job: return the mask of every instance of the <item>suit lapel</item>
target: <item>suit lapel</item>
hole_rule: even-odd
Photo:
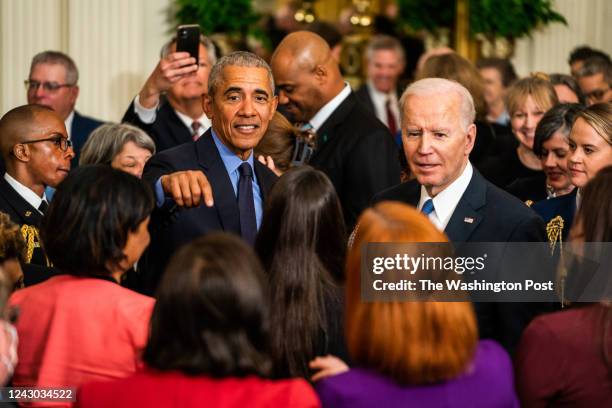
[[[162,108],[164,110],[166,118],[164,122],[169,129],[167,134],[171,136],[174,140],[175,145],[178,145],[192,141],[191,132],[185,125],[176,113],[168,101],[166,101]]]
[[[334,131],[336,126],[344,121],[345,118],[350,112],[357,101],[357,98],[352,91],[349,95],[336,109],[321,126],[317,132],[317,147],[311,160],[315,160],[321,150],[323,150],[325,146],[334,136]]]
[[[486,203],[486,183],[478,171],[474,169],[473,175],[467,188],[454,211],[446,227],[445,232],[451,242],[466,242],[478,226],[484,217],[479,211]]]
[[[37,226],[39,226],[42,220],[42,216],[38,210],[32,206],[13,189],[3,177],[0,177],[0,192],[21,220],[22,224]]]
[[[235,232],[240,236],[239,210],[235,192],[232,186],[230,178],[212,137],[211,131],[209,129],[198,141],[194,143],[198,162],[206,174],[212,189],[216,208],[222,225],[223,230]]]

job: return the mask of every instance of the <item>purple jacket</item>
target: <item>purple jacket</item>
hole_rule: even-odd
[[[315,387],[324,407],[342,408],[377,407],[432,407],[439,408],[456,407],[487,408],[506,407],[511,408],[520,407],[514,390],[513,375],[511,360],[503,348],[492,340],[480,340],[474,361],[467,373],[453,380],[435,384],[415,386],[402,386],[392,380],[370,370],[359,368],[353,368],[348,372],[320,381]]]

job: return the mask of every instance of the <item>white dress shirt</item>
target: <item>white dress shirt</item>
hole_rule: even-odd
[[[308,123],[311,125],[315,132],[318,132],[320,128],[325,122],[341,104],[351,93],[351,89],[348,83],[345,82],[344,88],[331,100],[325,105],[313,116]]]
[[[150,124],[155,123],[159,101],[154,108],[146,108],[141,105],[139,99],[139,95],[136,95],[134,102],[134,109],[140,120],[146,124]],[[204,114],[195,120],[186,115],[181,112],[174,110],[177,115],[189,130],[191,133],[192,129],[192,123],[197,120],[201,125],[198,131],[198,136],[202,136],[211,126],[211,122],[205,114]]]
[[[395,122],[398,130],[400,127],[400,120],[399,103],[396,91],[394,90],[388,93],[384,93],[377,90],[371,81],[367,81],[368,90],[374,106],[376,117],[387,126],[389,123],[387,115],[386,105],[389,98],[390,102],[390,108],[395,118]]]
[[[425,202],[429,199],[433,199],[434,210],[429,214],[429,218],[439,230],[444,231],[454,211],[470,182],[473,174],[473,169],[469,160],[461,175],[446,188],[434,197],[430,197],[424,186],[421,186],[421,191],[419,203],[417,208],[421,210]]]
[[[65,121],[65,125],[68,139],[71,140],[71,129],[74,117],[74,109],[68,116]]]
[[[42,214],[38,209],[41,204],[42,200],[48,201],[44,192],[42,197],[38,196],[35,192],[30,189],[22,184],[14,178],[7,173],[5,173],[4,178],[11,187],[27,202],[36,209]]]

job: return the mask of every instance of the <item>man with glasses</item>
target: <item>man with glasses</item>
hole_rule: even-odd
[[[53,109],[64,122],[69,140],[73,143],[75,155],[72,165],[76,166],[78,162],[78,155],[81,148],[85,143],[90,133],[104,122],[83,116],[75,110],[75,104],[79,94],[78,79],[78,70],[73,60],[66,54],[55,51],[45,51],[33,56],[29,76],[25,82],[27,93],[27,100],[29,104],[39,104]]]
[[[594,56],[585,60],[582,66],[577,73],[577,81],[586,99],[588,106],[602,102],[612,102],[612,62],[608,59],[598,56]]]
[[[55,188],[66,176],[70,170],[74,152],[63,121],[57,113],[47,107],[39,105],[25,105],[13,109],[5,114],[0,120],[0,150],[6,166],[6,171],[0,178],[0,211],[8,214],[13,222],[19,225],[27,247],[25,255],[24,280],[26,286],[45,280],[55,273],[41,246],[38,228],[48,205],[45,188],[49,186]]]

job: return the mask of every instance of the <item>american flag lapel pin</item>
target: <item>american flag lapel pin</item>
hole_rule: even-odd
[[[466,223],[472,224],[474,222],[474,218],[470,217],[465,217],[464,220],[465,224]]]

